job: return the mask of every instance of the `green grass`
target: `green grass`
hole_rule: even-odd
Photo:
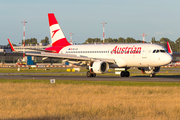
[[[56,80],[56,83],[51,85],[60,84],[66,84],[81,85],[100,85],[115,86],[141,86],[139,87],[144,86],[173,86],[180,87],[180,83],[178,82],[141,82],[125,81],[84,81],[86,80],[82,81],[78,81],[66,80]],[[50,84],[50,80],[31,80],[33,79],[29,80],[14,80],[0,79],[0,83],[45,83]]]
[[[21,68],[21,70],[19,71],[16,70],[19,68],[0,68],[0,73],[19,73],[19,72],[24,73],[33,72],[31,73],[42,72],[48,72],[46,73],[51,72],[66,72],[66,69],[73,69],[71,68],[50,68],[52,67],[48,68],[39,68],[29,69],[25,67],[26,68]],[[161,68],[160,72],[161,71],[175,71],[173,70],[172,70],[172,66],[171,68]],[[140,70],[136,69],[129,69],[130,72],[141,72]],[[81,72],[85,72],[88,70],[82,67],[80,71]],[[110,69],[110,72],[115,72],[115,71],[114,69]],[[173,67],[174,68],[178,69],[180,70],[180,67]],[[49,69],[50,70],[45,70],[45,69]],[[177,70],[176,71],[179,72],[180,72],[180,71]],[[168,69],[170,70],[167,70]]]
[[[51,70],[45,70],[45,68],[30,69],[25,68],[21,68],[20,71],[17,71],[18,68],[0,68],[0,73],[30,73],[28,72],[34,73],[47,72],[47,73],[52,72],[66,72],[66,69],[62,69],[48,68],[46,68]]]
[[[25,68],[21,68],[21,70],[19,71],[17,71],[17,68],[0,68],[0,73],[20,73],[15,75],[36,75],[34,74],[30,74],[33,73],[37,73],[39,75],[50,76],[55,75],[59,76],[60,74],[60,76],[67,75],[76,75],[85,76],[86,74],[87,69],[83,68],[81,68],[80,72],[84,72],[85,73],[74,72],[76,73],[71,72],[67,72],[66,69],[73,69],[71,68],[47,68],[50,70],[45,70],[45,68],[29,69]],[[164,68],[166,69],[165,71],[163,67],[162,69],[161,67],[161,71],[157,74],[156,75],[156,76],[169,75],[180,75],[180,70],[178,70],[177,71],[178,67],[173,67],[177,69],[176,70],[176,71],[172,73],[173,70],[172,67],[170,68]],[[142,74],[140,70],[136,69],[129,69],[130,75],[131,76],[149,76],[149,74]],[[110,72],[108,72],[104,74],[97,74],[97,76],[120,76],[114,73],[115,71],[114,69],[110,69]],[[7,74],[10,75],[12,74]],[[167,72],[169,73],[166,73]],[[51,74],[48,74],[49,73]]]

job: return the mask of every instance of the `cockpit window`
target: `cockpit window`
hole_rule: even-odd
[[[165,50],[160,50],[161,53],[165,53]]]
[[[153,53],[166,53],[166,51],[162,49],[160,50],[153,50]]]

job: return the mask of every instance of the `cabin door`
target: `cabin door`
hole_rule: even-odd
[[[143,59],[147,58],[147,55],[148,47],[144,47],[142,51],[142,58],[145,58]]]

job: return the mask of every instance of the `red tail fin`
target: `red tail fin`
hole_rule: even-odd
[[[67,40],[61,28],[56,19],[54,14],[52,13],[50,13],[48,14],[49,24],[51,36],[52,44],[53,47],[57,46],[60,47],[64,47],[70,45],[71,45]]]

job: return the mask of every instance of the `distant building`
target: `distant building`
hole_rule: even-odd
[[[19,52],[21,53],[16,53],[12,52],[11,48],[9,47],[11,46],[0,46],[0,60],[1,60],[0,62],[12,63],[16,63],[18,60],[19,59],[23,59],[23,51],[25,51],[25,53],[34,52],[38,52],[40,51],[30,50],[28,49],[41,49],[41,50],[51,46],[50,44],[48,45],[47,45],[40,43],[39,45],[35,44],[36,45],[31,44],[29,45],[25,45],[25,47],[21,46],[14,46],[14,49]],[[52,62],[56,63],[60,63],[62,61],[59,59],[53,59],[47,58],[46,60],[42,60],[42,57],[34,57],[33,59],[35,63],[45,63],[49,62],[48,63]]]
[[[180,61],[180,52],[176,52],[174,54],[173,52],[172,58],[173,56],[173,61]]]
[[[4,46],[0,45],[0,53],[7,52],[9,53],[13,51],[11,49],[10,46],[6,46],[8,45]]]
[[[40,43],[38,44],[29,44],[24,46],[26,47],[20,46],[14,46],[14,49],[19,52],[21,52],[25,51],[25,53],[29,53],[32,52],[30,53],[34,52],[38,52],[40,51],[30,50],[31,49],[40,49],[41,50],[51,46],[50,44],[48,45]],[[25,48],[25,49],[24,50],[24,48]]]

